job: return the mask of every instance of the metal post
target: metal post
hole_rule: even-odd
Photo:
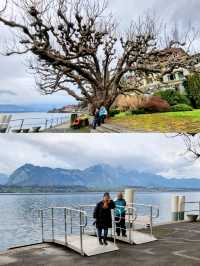
[[[71,231],[71,235],[73,232],[73,230],[72,221],[73,223],[72,218],[72,211],[70,209],[70,217]]]
[[[129,241],[131,244],[131,227],[130,214],[130,208],[128,209],[128,213],[129,227],[128,225],[129,229]]]
[[[67,244],[67,210],[65,207],[64,211],[64,215],[65,229],[65,244]]]
[[[81,216],[81,225],[83,223],[84,219],[83,220],[83,215],[82,211],[83,211],[85,210],[81,207],[80,206]],[[85,228],[82,228],[82,233],[85,234]]]
[[[153,208],[151,205],[150,210],[150,227],[151,235],[153,235],[153,227],[152,229],[153,225]]]
[[[85,256],[84,255],[83,246],[83,239],[82,224],[82,212],[80,212],[80,241],[81,255]]]
[[[55,120],[51,119],[51,124],[50,128],[54,127],[53,126],[53,121]]]
[[[114,229],[113,227],[114,231],[113,233],[114,239],[114,245],[116,245],[116,227],[115,214],[114,216]]]
[[[200,218],[200,201],[198,202],[199,206],[199,220]]]
[[[112,213],[112,224],[111,233],[111,237],[115,236],[114,235],[114,231],[116,227],[115,226],[115,215],[113,210]]]
[[[22,121],[20,126],[20,130],[22,130],[24,123],[24,119],[20,120]]]
[[[46,119],[45,124],[45,129],[49,128],[48,127],[48,119]]]
[[[44,219],[43,210],[40,210],[41,219],[41,223],[42,235],[42,242],[44,242]]]
[[[55,209],[51,208],[51,212],[52,226],[52,240],[54,243],[55,238],[54,237],[54,210]]]

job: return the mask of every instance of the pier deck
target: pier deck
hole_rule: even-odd
[[[47,129],[41,132],[44,133],[90,133],[90,129],[89,127],[73,130],[75,129],[71,129],[70,124],[71,123],[68,122],[64,123],[60,125],[56,126],[52,128]]]
[[[183,266],[200,265],[200,222],[195,223],[177,223],[159,226],[154,228],[154,235],[159,239],[157,241],[136,246],[134,246],[124,243],[118,242],[119,251],[113,252],[91,257],[83,257],[75,252],[64,247],[48,244],[42,244],[21,248],[12,249],[4,253],[0,254],[0,265],[11,265],[16,266],[27,265],[34,266],[32,265],[66,266],[70,265],[83,266],[90,265],[101,266],[110,265],[108,266],[121,265],[131,266],[133,265],[137,266],[141,265],[146,266],[166,266],[170,265],[179,266]]]

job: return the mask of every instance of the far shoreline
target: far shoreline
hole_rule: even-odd
[[[0,196],[7,195],[17,195],[21,196],[26,195],[63,195],[82,194],[100,194],[106,192],[103,190],[101,191],[79,191],[57,192],[19,192],[0,192]],[[196,190],[189,189],[187,190],[149,190],[137,190],[136,188],[136,193],[157,193],[155,194],[163,193],[161,194],[170,193],[191,193],[200,192],[200,189]],[[109,190],[109,192],[113,194],[124,190],[123,188],[122,190],[118,190],[114,191],[113,190]],[[108,191],[107,189],[106,191]]]

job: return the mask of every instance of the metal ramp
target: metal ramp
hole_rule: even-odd
[[[117,236],[116,234],[116,230],[122,217],[120,217],[119,221],[116,221],[114,211],[113,214],[113,227],[109,233],[109,237],[113,239],[115,243],[116,240],[127,243],[137,245],[152,242],[157,240],[153,234],[153,219],[158,218],[159,216],[159,208],[155,206],[142,204],[128,204],[126,211],[126,215],[125,220],[127,237]],[[95,205],[81,205],[80,210],[87,212],[88,222],[87,226],[85,229],[85,233],[89,235],[96,235],[96,231],[93,226],[91,222],[93,219],[93,212]],[[144,233],[137,230],[136,231],[136,227],[140,227],[137,229],[149,228],[150,233]]]
[[[92,256],[102,254],[119,250],[119,249],[115,243],[108,241],[108,245],[100,245],[96,236],[92,236],[85,234],[85,229],[88,223],[88,217],[86,212],[82,210],[70,208],[62,207],[55,207],[46,209],[39,210],[41,220],[42,242],[45,243],[53,243],[67,247],[84,256]]]
[[[83,235],[83,251],[84,255],[89,256],[99,255],[102,254],[119,250],[119,248],[112,242],[108,241],[108,245],[107,246],[103,245],[104,246],[99,245],[98,238],[94,236],[87,235]],[[64,237],[62,240],[62,238],[54,240],[54,243],[64,246],[65,246],[81,254],[82,254],[81,249],[80,241],[80,237],[76,235],[72,235],[68,238],[67,245],[65,242]]]
[[[120,237],[122,236],[118,237],[117,235],[116,239],[120,241],[128,243],[137,245],[147,243],[152,242],[157,240],[153,235],[145,233],[143,233],[139,231],[131,231],[131,232],[130,236],[124,237]]]
[[[122,218],[119,206],[117,208],[120,214],[116,215],[115,211],[112,212],[112,217],[113,225],[112,230],[109,231],[109,236],[114,242],[108,241],[108,245],[100,245],[97,236],[96,229],[94,225],[93,212],[96,205],[86,205],[76,206],[75,208],[59,207],[55,207],[39,210],[39,214],[41,219],[41,223],[42,243],[55,243],[69,248],[79,253],[84,256],[92,256],[102,254],[119,250],[116,244],[116,240],[131,244],[143,244],[158,240],[153,235],[153,219],[159,217],[159,208],[150,205],[138,204],[129,204],[126,208],[126,216]],[[116,234],[116,229],[120,227],[121,219],[125,219],[127,237],[118,237]],[[135,229],[138,225],[143,228],[149,228],[150,233],[144,233]],[[144,208],[145,209],[144,213],[141,213],[140,208]]]

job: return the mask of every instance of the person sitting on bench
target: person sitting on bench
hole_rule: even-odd
[[[73,123],[72,125],[74,129],[79,129],[81,125],[81,121],[78,117]]]

